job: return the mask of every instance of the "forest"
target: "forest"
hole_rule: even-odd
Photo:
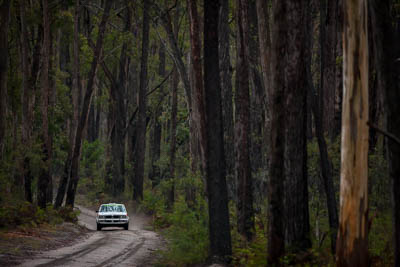
[[[75,205],[94,207],[107,202],[130,203],[136,210],[151,216],[152,227],[166,239],[166,249],[160,252],[159,266],[206,266],[213,263],[233,266],[400,266],[400,0],[220,0],[0,0],[0,236],[10,229],[39,228],[53,216],[60,216],[61,220],[76,220]]]

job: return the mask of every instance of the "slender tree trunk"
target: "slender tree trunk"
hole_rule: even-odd
[[[310,95],[312,113],[314,118],[315,130],[315,136],[316,134],[319,149],[321,174],[327,199],[328,216],[329,222],[331,242],[331,249],[333,254],[335,254],[336,248],[336,242],[338,226],[338,216],[332,172],[332,164],[327,151],[327,147],[323,131],[323,127],[321,121],[321,116],[318,99],[313,82],[311,71],[312,48],[313,46],[312,39],[312,31],[313,27],[312,20],[311,11],[308,11],[307,33],[308,33],[307,41],[308,45],[306,59],[308,88],[310,89],[309,95]]]
[[[367,124],[368,118],[368,62],[367,5],[366,0],[344,1],[344,78],[343,115],[342,119],[341,170],[339,232],[337,242],[337,266],[368,266],[368,189],[368,128]]]
[[[187,107],[190,113],[192,109],[191,92],[191,88],[188,73],[182,58],[183,57],[182,52],[178,45],[177,33],[178,31],[177,27],[174,32],[174,29],[171,17],[169,12],[159,11],[163,14],[161,16],[162,24],[167,34],[167,37],[170,48],[170,50],[167,50],[175,64],[180,77],[184,87]],[[175,20],[174,24],[177,24]],[[188,115],[191,116],[191,113]]]
[[[95,132],[95,107],[94,109],[95,104],[94,103],[92,103],[96,101],[93,101],[91,104],[89,110],[88,121],[87,130],[87,134],[86,138],[89,143],[91,143],[95,141],[95,136],[94,138]],[[92,96],[95,97],[95,96],[96,95]]]
[[[10,15],[10,1],[3,1],[0,7],[0,12],[1,16],[0,21],[0,161],[2,160],[4,152],[6,131],[6,108],[7,86],[8,64],[8,35]]]
[[[309,218],[308,199],[307,155],[306,145],[307,109],[307,80],[305,60],[306,48],[306,21],[308,0],[294,1],[287,1],[287,11],[286,15],[288,24],[287,54],[286,80],[287,86],[285,94],[286,104],[286,117],[285,174],[285,211],[286,217],[285,242],[289,250],[295,251],[302,250],[306,250],[311,247]]]
[[[197,154],[199,150],[198,148],[197,135],[198,127],[193,117],[195,116],[194,114],[192,102],[192,91],[188,73],[182,58],[183,57],[182,52],[178,45],[178,39],[177,35],[178,31],[179,13],[176,14],[174,24],[173,26],[172,19],[169,12],[159,10],[161,18],[162,25],[166,32],[169,45],[170,49],[167,49],[167,51],[173,60],[178,72],[184,88],[186,101],[186,105],[189,112],[189,120],[190,142],[191,164],[192,171],[195,172],[197,168],[196,166],[197,164],[196,160],[200,157]],[[179,1],[176,3],[179,4]]]
[[[160,159],[162,130],[160,118],[162,111],[162,107],[156,107],[154,118],[153,128],[151,133],[150,148],[151,165],[151,169],[149,173],[149,178],[152,182],[152,188],[159,184],[160,180],[160,169],[158,165],[158,160]],[[166,62],[165,51],[165,47],[160,43],[159,52],[159,68],[158,73],[159,77],[165,77],[165,68]],[[161,86],[160,91],[163,92],[163,86]],[[158,100],[161,101],[161,95]]]
[[[271,88],[270,84],[271,80],[271,69],[270,65],[271,57],[270,53],[271,45],[270,33],[269,20],[269,8],[268,6],[269,0],[256,0],[257,10],[259,43],[260,49],[260,58],[263,76],[263,80],[267,102],[267,104],[269,100],[271,95]],[[269,119],[268,112],[268,108],[266,118]]]
[[[230,45],[229,6],[229,0],[220,0],[219,25],[219,54],[220,58],[219,61],[221,81],[222,97],[222,112],[224,132],[224,147],[226,163],[226,174],[228,186],[228,195],[232,198],[235,193],[235,184],[234,173],[235,157],[233,148],[234,146],[234,133],[233,110],[232,99],[233,101],[232,84],[232,69],[230,55]]]
[[[271,32],[272,30],[271,71],[271,126],[269,182],[269,228],[268,233],[269,237],[268,244],[268,264],[279,264],[279,258],[284,254],[284,224],[283,217],[284,213],[283,198],[284,190],[283,186],[284,174],[285,129],[285,112],[284,108],[285,80],[285,60],[282,60],[286,57],[287,27],[286,17],[287,7],[286,1],[274,0],[273,2],[272,23]]]
[[[138,118],[137,130],[136,149],[136,157],[134,166],[136,166],[134,170],[135,174],[134,180],[133,199],[140,202],[143,198],[143,189],[144,167],[145,160],[146,142],[146,89],[148,81],[147,80],[147,67],[149,44],[149,0],[143,0],[143,10],[142,49],[141,62],[140,81],[140,85],[138,95],[138,111],[139,109]]]
[[[205,155],[205,117],[204,98],[203,77],[202,73],[201,52],[200,32],[199,27],[199,22],[197,10],[197,0],[187,0],[188,9],[190,24],[190,32],[191,48],[193,64],[194,75],[193,88],[194,95],[193,96],[194,101],[193,101],[195,109],[196,109],[194,118],[198,127],[199,135],[200,158],[202,163],[203,170],[207,169],[206,168]]]
[[[232,253],[229,220],[228,202],[225,169],[222,115],[221,102],[222,104],[222,96],[220,79],[219,62],[218,41],[219,1],[204,1],[204,77],[206,121],[206,153],[207,167],[206,171],[209,214],[209,223],[210,257],[213,262],[221,261],[228,262]]]
[[[70,180],[68,184],[68,188],[66,202],[66,206],[74,206],[74,203],[76,191],[79,180],[79,163],[84,129],[87,122],[89,109],[94,86],[94,81],[96,74],[103,46],[103,42],[105,33],[106,25],[111,7],[111,1],[106,1],[105,4],[104,11],[99,28],[99,32],[94,51],[94,55],[93,59],[89,73],[87,85],[85,94],[83,102],[82,110],[77,127],[74,150],[72,155],[71,166],[71,176]]]
[[[177,92],[179,79],[178,74],[176,68],[173,73],[172,82],[172,99],[171,108],[170,135],[170,169],[169,178],[171,183],[171,187],[168,192],[168,196],[167,196],[169,208],[172,208],[175,200],[175,187],[174,182],[175,176],[176,144],[176,140],[177,118]]]
[[[324,90],[324,104],[322,108],[324,109],[323,113],[325,118],[325,128],[333,140],[338,132],[335,129],[334,117],[335,93],[336,85],[335,81],[336,79],[335,75],[336,67],[336,49],[337,29],[337,25],[336,21],[337,17],[337,4],[338,0],[326,0],[327,2],[321,7],[325,9],[322,23],[322,27],[325,27],[324,34],[325,32],[324,42],[321,47],[324,51],[323,56],[324,68],[320,71],[324,72],[323,78],[324,78],[322,90]]]
[[[46,208],[46,204],[52,201],[47,199],[47,188],[50,182],[51,176],[50,177],[51,159],[51,152],[49,134],[48,130],[49,130],[48,112],[49,102],[49,92],[50,88],[49,79],[50,41],[50,26],[48,4],[48,0],[43,0],[43,26],[44,30],[43,49],[42,59],[43,59],[41,74],[41,104],[42,126],[43,156],[42,156],[43,164],[38,181],[38,204],[42,209]]]
[[[113,163],[112,168],[112,194],[115,198],[124,192],[125,180],[125,140],[124,136],[126,116],[125,98],[127,83],[127,75],[129,67],[130,59],[129,55],[127,53],[128,45],[127,41],[123,43],[119,61],[119,73],[117,81],[113,79],[115,85],[112,89],[111,95],[112,97],[112,109],[114,112],[114,125],[111,138],[112,142],[112,159]],[[131,12],[130,7],[127,6],[125,20],[126,18],[125,32],[131,32]]]
[[[336,77],[335,82],[335,94],[334,99],[335,97],[334,114],[334,124],[333,128],[334,132],[333,133],[335,137],[340,135],[341,129],[342,104],[343,92],[343,64],[336,64],[336,69],[335,73]],[[336,22],[336,32],[337,36],[336,41],[336,59],[343,59],[342,33],[343,25],[343,0],[337,0],[336,17],[337,15]]]
[[[391,14],[391,6],[394,2],[390,0],[381,1],[373,0],[369,2],[369,10],[371,15],[372,37],[374,44],[374,57],[377,76],[377,91],[384,92],[386,108],[386,117],[387,131],[398,137],[400,136],[400,109],[398,104],[400,100],[399,85],[399,77],[400,73],[399,69],[400,45],[400,28],[395,29],[393,26],[393,18]],[[389,139],[386,140],[387,148],[387,155],[389,166],[389,174],[392,181],[392,191],[394,246],[394,252],[400,251],[400,152],[400,145]],[[395,253],[395,267],[400,266],[400,253]]]
[[[58,209],[62,205],[70,176],[71,174],[71,165],[73,153],[75,145],[76,131],[79,118],[79,113],[78,92],[80,88],[80,73],[79,52],[79,22],[80,0],[76,0],[75,6],[74,23],[74,29],[73,52],[73,64],[74,62],[73,72],[71,92],[72,105],[73,109],[73,116],[71,120],[70,130],[69,135],[69,146],[68,153],[66,161],[64,165],[64,169],[60,181],[54,205],[54,208]]]
[[[23,178],[25,186],[25,199],[30,202],[32,202],[32,184],[33,176],[30,169],[30,159],[27,152],[31,146],[31,139],[33,124],[33,114],[35,102],[35,91],[38,78],[42,43],[42,32],[41,27],[38,28],[37,39],[33,50],[31,66],[28,65],[30,53],[28,43],[28,32],[26,22],[26,13],[25,1],[21,1],[20,13],[21,15],[21,49],[23,76],[22,83],[23,87],[22,106],[22,124],[21,131],[22,143],[25,147],[23,165]]]
[[[271,46],[269,20],[269,9],[268,5],[270,1],[268,0],[256,0],[258,30],[260,58],[262,74],[262,78],[264,90],[265,101],[264,102],[265,107],[264,114],[264,126],[263,149],[266,149],[269,144],[270,136],[269,137],[270,131],[270,112],[271,84],[271,75],[270,60]],[[268,165],[268,161],[269,153],[265,153],[267,154],[264,159],[264,164]]]
[[[250,133],[251,129],[250,124],[250,107],[249,84],[249,51],[248,47],[249,37],[249,20],[248,15],[249,7],[246,0],[236,0],[237,34],[237,50],[236,81],[235,108],[236,113],[235,130],[235,146],[236,164],[235,169],[236,175],[236,179],[238,183],[237,194],[238,201],[237,205],[238,215],[238,231],[250,241],[252,238],[254,230],[254,216],[253,205],[252,182],[250,159]]]

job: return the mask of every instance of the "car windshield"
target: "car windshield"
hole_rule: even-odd
[[[100,212],[125,212],[125,208],[121,205],[102,205],[100,209]]]

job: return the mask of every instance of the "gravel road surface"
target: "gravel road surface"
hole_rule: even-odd
[[[76,267],[89,266],[152,266],[157,257],[157,250],[161,249],[163,245],[162,239],[157,233],[143,229],[146,224],[147,218],[142,215],[137,215],[129,214],[130,220],[129,230],[127,231],[120,228],[106,228],[101,231],[96,231],[96,223],[95,219],[96,213],[81,206],[76,206],[81,212],[79,219],[79,223],[92,230],[83,241],[71,246],[45,252],[37,255],[32,259],[23,262],[20,266],[28,267],[37,266],[78,266]]]

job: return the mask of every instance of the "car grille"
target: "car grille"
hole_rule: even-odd
[[[122,216],[118,215],[109,215],[104,217],[107,219],[110,219],[115,218],[113,219],[118,219]]]

